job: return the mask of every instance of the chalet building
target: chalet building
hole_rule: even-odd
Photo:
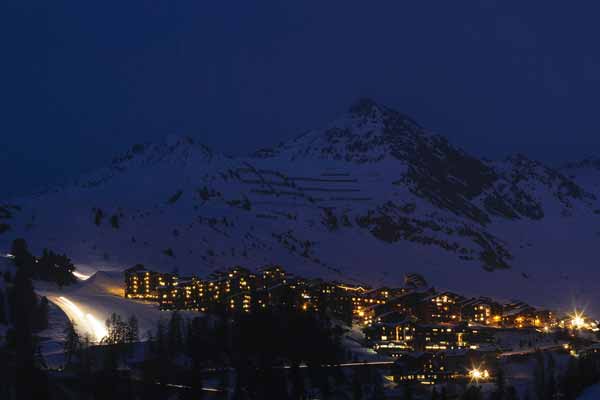
[[[362,296],[351,296],[352,305],[352,309],[353,315],[360,319],[364,319],[367,314],[366,310],[375,306],[385,304],[386,300],[384,299]]]
[[[418,316],[422,307],[423,299],[433,294],[432,290],[422,291],[393,290],[389,294],[400,293],[402,294],[395,296],[383,301],[371,303],[366,307],[360,309],[357,316],[365,327],[380,321],[380,316],[392,312],[409,315]]]
[[[515,303],[504,304],[502,312],[502,322],[504,327],[525,328],[530,328],[547,329],[556,326],[556,318],[552,312],[548,310],[539,310],[523,302],[513,302]]]
[[[248,293],[256,290],[258,284],[256,275],[244,268],[236,267],[226,271],[217,271],[210,275],[208,280],[203,282],[202,286],[200,304],[199,309],[209,311],[214,311],[218,310],[223,311],[237,310],[237,300],[234,300],[234,308],[231,307],[231,299],[243,293]]]
[[[164,286],[176,286],[178,282],[177,276],[173,274],[155,272],[147,270],[143,265],[139,264],[125,271],[125,298],[137,299],[158,300],[158,288]]]
[[[204,292],[204,283],[195,277],[180,277],[176,286],[168,285],[161,286],[157,289],[158,293],[159,308],[162,310],[193,310],[200,311],[202,308]]]
[[[451,349],[457,349],[464,348],[470,344],[464,340],[464,334],[463,329],[460,329],[453,325],[429,324],[420,324],[415,331],[414,346],[417,351],[428,351],[433,352]]]
[[[225,293],[237,293],[257,289],[258,284],[257,280],[257,276],[247,269],[240,267],[235,267],[225,273],[222,282],[224,286]]]
[[[400,341],[413,340],[414,336],[414,332],[417,325],[417,319],[414,317],[394,312],[390,312],[391,316],[383,315],[379,321],[364,329],[365,335],[368,341],[375,342],[393,340]]]
[[[261,307],[273,307],[294,308],[306,310],[313,309],[316,305],[313,290],[309,282],[300,278],[293,278],[289,277],[285,281],[270,287],[263,291],[259,292]]]
[[[224,302],[227,307],[228,312],[235,313],[243,312],[246,313],[250,312],[252,309],[252,296],[251,292],[247,291],[245,292],[238,292],[224,298]]]
[[[317,311],[319,306],[319,300],[328,293],[321,294],[322,290],[328,291],[320,286],[322,281],[310,281],[298,278],[288,276],[286,280],[265,289],[260,289],[253,293],[253,301],[258,307],[263,308],[267,307],[294,308],[306,311],[310,310]]]
[[[368,327],[378,322],[380,316],[387,313],[396,311],[393,305],[389,303],[385,304],[379,304],[371,305],[367,307],[358,309],[358,317],[360,322],[366,327]]]
[[[331,283],[320,280],[307,281],[290,278],[281,267],[268,267],[255,274],[244,268],[237,267],[226,271],[217,271],[210,275],[209,280],[203,281],[195,277],[181,278],[177,284],[160,286],[157,291],[157,299],[162,310],[195,310],[207,312],[226,312],[230,313],[247,312],[268,307],[293,307],[307,311],[311,310],[327,313],[350,323],[352,318],[352,302],[348,292],[338,287],[337,283]]]
[[[354,316],[358,316],[362,315],[362,311],[367,307],[373,304],[374,300],[366,296],[367,291],[368,292],[372,290],[369,287],[344,283],[337,284],[337,288],[346,294],[347,297],[351,299],[352,303],[352,312]]]
[[[488,381],[492,379],[494,373],[497,369],[496,355],[492,352],[483,352],[476,350],[461,349],[457,350],[449,350],[436,353],[424,352],[418,352],[402,355],[394,364],[391,370],[392,381],[399,383],[407,383],[429,385],[452,381],[460,381],[467,382],[472,379],[472,370],[476,365],[481,375],[478,381]]]
[[[363,297],[366,293],[371,291],[372,289],[371,288],[367,286],[351,284],[347,283],[338,283],[337,285],[339,289],[343,290],[350,294],[354,294],[357,297]]]
[[[395,298],[390,300],[389,303],[395,305],[398,311],[416,316],[422,319],[422,314],[424,314],[424,300],[430,297],[435,294],[435,289],[428,289],[426,290],[417,290],[409,291],[406,293]]]
[[[252,308],[257,309],[269,307],[282,306],[285,302],[286,306],[291,298],[288,285],[282,283],[262,287],[253,293],[254,295],[252,299]]]
[[[374,293],[380,298],[387,300],[401,296],[411,291],[411,290],[404,287],[393,288],[391,287],[384,287],[375,289],[370,292]]]
[[[540,321],[537,326],[542,328],[547,329],[555,327],[558,325],[558,319],[556,315],[553,311],[546,309],[542,309],[540,310],[536,310],[535,314],[534,325],[539,321]]]
[[[470,298],[457,303],[460,315],[460,320],[471,323],[476,324],[500,327],[502,324],[502,305],[486,297],[480,297],[478,298]]]
[[[259,271],[261,279],[261,285],[263,289],[267,290],[271,288],[282,284],[286,284],[287,280],[290,278],[283,268],[279,266],[266,266]]]
[[[203,304],[207,307],[212,304],[220,302],[225,295],[227,295],[227,287],[225,279],[212,279],[204,283],[204,295]]]
[[[434,384],[441,380],[445,380],[445,373],[434,354],[421,352],[405,353],[396,361],[391,369],[391,380],[396,383],[407,384]]]
[[[336,283],[331,283],[320,280],[314,280],[310,285],[308,296],[310,300],[309,305],[316,311],[327,313],[349,323],[352,321],[353,311],[352,295],[348,291],[343,289]],[[306,303],[304,303],[302,309],[307,310]]]
[[[364,330],[366,339],[370,342],[372,346],[378,353],[382,353],[397,358],[403,353],[414,351],[414,337],[416,326],[416,318],[398,313],[394,311],[386,315],[382,315],[379,322],[373,324]]]
[[[446,370],[455,371],[465,370],[473,367],[474,366],[480,366],[481,369],[495,370],[497,366],[497,352],[491,351],[468,349],[457,349],[440,352],[438,356],[440,363],[444,366]]]
[[[396,357],[403,352],[412,351],[430,352],[434,353],[447,350],[466,349],[476,350],[490,347],[494,341],[490,328],[469,326],[465,323],[457,324],[420,324],[414,316],[402,315],[392,312],[390,316],[384,314],[379,321],[364,329],[366,339],[377,352]]]
[[[442,292],[426,297],[421,303],[418,310],[418,315],[424,322],[460,322],[460,310],[459,303],[463,302],[465,298],[458,294],[450,292]]]
[[[417,353],[406,354],[397,360],[391,370],[391,380],[396,383],[403,384],[412,384],[431,385],[455,381],[463,381],[468,379],[468,374],[467,369],[457,370],[451,370],[447,369],[440,358],[435,354],[431,353],[415,352]]]
[[[414,336],[414,348],[418,351],[428,351],[432,352],[459,349],[477,349],[493,343],[493,337],[487,329],[481,328],[471,327],[464,323],[458,324],[451,324],[446,323],[442,324],[417,324]]]
[[[211,280],[203,281],[195,277],[181,278],[176,285],[167,285],[159,287],[159,305],[162,310],[195,310],[207,312],[223,311],[230,312],[242,311],[249,312],[253,302],[252,293],[256,292],[256,276],[249,271],[241,268],[235,268],[226,272],[220,271],[211,274]]]
[[[408,291],[406,288],[393,288],[385,287],[373,289],[367,286],[363,286],[344,283],[338,284],[338,288],[344,291],[351,297],[353,309],[353,316],[361,320],[364,320],[368,313],[366,310],[374,306],[379,305],[386,304],[390,299],[395,298],[404,294]]]

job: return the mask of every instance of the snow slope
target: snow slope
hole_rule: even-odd
[[[0,221],[9,227],[0,234],[0,245],[6,248],[14,237],[26,237],[35,253],[46,247],[68,253],[84,274],[100,270],[122,270],[137,263],[159,270],[206,275],[214,270],[238,264],[253,268],[275,262],[298,274],[356,281],[371,284],[400,285],[406,272],[420,272],[435,285],[468,293],[520,298],[536,304],[569,310],[575,303],[600,312],[600,294],[595,256],[600,237],[596,178],[579,178],[579,170],[553,169],[519,154],[502,161],[482,160],[450,144],[445,138],[428,132],[409,117],[369,100],[361,100],[329,125],[272,148],[259,150],[250,156],[233,158],[217,154],[187,138],[169,137],[164,143],[136,145],[108,167],[72,182],[34,196],[7,201]]]
[[[167,320],[170,316],[160,311],[155,303],[151,302],[128,300],[123,297],[123,273],[115,271],[108,272],[99,271],[87,280],[66,288],[60,289],[53,285],[38,285],[35,290],[42,295],[47,296],[50,301],[58,306],[75,325],[80,334],[88,334],[91,341],[100,341],[106,334],[105,322],[112,313],[117,313],[125,320],[132,316],[137,316],[141,337],[145,338],[148,331],[155,331],[158,321],[162,319]],[[199,316],[196,312],[193,316]]]
[[[600,158],[588,158],[581,161],[569,163],[560,169],[561,171],[570,178],[596,195],[597,197],[600,196]]]

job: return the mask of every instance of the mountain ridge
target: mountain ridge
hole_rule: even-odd
[[[350,279],[373,284],[401,282],[404,273],[418,271],[458,285],[461,278],[476,276],[488,285],[499,278],[523,288],[545,281],[561,286],[564,274],[583,274],[587,261],[582,257],[576,269],[567,264],[567,254],[559,253],[558,244],[565,241],[583,255],[593,253],[598,238],[594,220],[599,191],[572,176],[573,169],[557,170],[519,154],[497,162],[480,159],[451,144],[446,138],[428,132],[408,116],[363,98],[330,124],[266,150],[242,157],[229,157],[215,152],[185,137],[171,137],[159,144],[134,145],[107,167],[84,176],[71,185],[37,196],[18,199],[14,202],[21,208],[0,221],[9,227],[0,236],[0,244],[6,248],[13,237],[24,236],[36,247],[49,247],[70,254],[78,265],[91,271],[108,268],[122,269],[139,262],[165,270],[176,269],[206,275],[214,269],[239,264],[255,267],[269,263],[282,264],[303,275]],[[577,227],[576,235],[565,235],[562,227]],[[537,266],[541,259],[548,266]]]

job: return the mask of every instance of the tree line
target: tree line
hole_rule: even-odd
[[[206,371],[216,367],[227,369],[219,374],[218,392],[222,396],[228,395],[233,399],[302,399],[308,392],[309,387],[313,387],[325,395],[332,394],[336,385],[346,383],[339,369],[326,367],[343,361],[344,353],[341,344],[342,331],[328,319],[319,314],[291,309],[262,310],[251,315],[239,315],[234,319],[219,317],[197,317],[186,321],[178,312],[173,312],[168,322],[159,322],[155,331],[151,333],[148,351],[142,367],[146,382],[177,383],[187,385],[190,389],[184,393],[184,398],[202,398],[202,387]],[[164,393],[155,390],[147,395],[152,399],[164,398]],[[180,360],[187,360],[188,366],[182,366]],[[301,370],[300,365],[308,366]]]
[[[20,270],[25,270],[31,279],[52,282],[56,283],[60,287],[75,283],[77,280],[73,274],[75,267],[69,257],[64,254],[58,254],[51,250],[44,249],[40,257],[36,257],[31,254],[28,248],[27,242],[23,239],[17,239],[12,242],[11,253],[14,257],[15,264]]]
[[[74,324],[65,329],[65,371],[75,377],[68,384],[70,389],[81,394],[81,398],[102,399],[165,399],[177,392],[180,399],[202,399],[205,395],[204,386],[210,386],[216,398],[242,400],[261,399],[306,399],[310,391],[320,393],[327,399],[340,387],[347,387],[350,383],[340,369],[326,367],[344,361],[344,352],[341,345],[342,330],[322,315],[290,309],[260,312],[235,318],[212,316],[185,318],[178,312],[171,312],[169,318],[158,322],[154,329],[146,333],[148,340],[140,343],[138,322],[135,316],[126,319],[114,313],[106,322],[107,334],[100,346],[93,346],[87,336],[80,337]]]
[[[3,275],[7,284],[8,316],[4,315],[4,297],[0,301],[1,309],[0,318],[9,323],[5,344],[0,350],[0,374],[3,378],[0,382],[0,392],[3,398],[10,398],[14,392],[19,399],[42,399],[47,398],[48,386],[48,378],[43,366],[43,360],[39,352],[39,340],[36,333],[48,327],[48,300],[44,298],[39,299],[34,290],[32,280],[39,276],[36,272],[36,259],[29,253],[26,242],[20,238],[13,242],[12,250],[16,272],[14,278],[9,274]]]

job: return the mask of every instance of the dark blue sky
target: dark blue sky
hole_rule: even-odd
[[[368,96],[413,116],[422,124],[475,153],[495,159],[517,151],[553,163],[599,153],[598,93],[600,88],[599,7],[589,2],[535,1],[414,1],[183,1],[38,1],[4,0],[0,6],[0,169],[3,182],[0,197],[34,190],[40,185],[106,164],[113,156],[137,142],[153,141],[172,133],[189,135],[219,151],[232,154],[245,153],[283,140],[331,120],[359,96]]]

